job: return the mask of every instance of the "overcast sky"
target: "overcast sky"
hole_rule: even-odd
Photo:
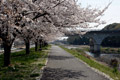
[[[114,23],[115,22],[120,23],[120,0],[113,0],[111,5],[110,6],[104,14],[105,15],[101,18],[107,22],[105,25],[100,26],[99,28],[102,28],[106,25],[111,24],[109,23]],[[101,9],[105,7],[111,0],[79,0],[77,1],[82,3],[80,4],[84,7],[88,6],[86,5],[90,5],[94,8],[97,7]]]

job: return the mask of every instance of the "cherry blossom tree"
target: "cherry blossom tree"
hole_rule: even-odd
[[[15,39],[16,35],[14,29],[15,25],[14,27],[14,23],[17,19],[17,16],[15,15],[19,15],[18,14],[21,9],[21,3],[18,2],[20,1],[15,0],[17,1],[11,1],[9,0],[5,1],[7,0],[2,0],[0,3],[0,38],[2,38],[4,49],[4,65],[7,66],[10,64],[10,57],[11,49],[13,42]],[[17,3],[19,4],[16,4]]]
[[[0,38],[2,38],[4,47],[4,65],[7,66],[10,64],[10,56],[12,43],[13,43],[16,37],[16,36],[21,37],[22,37],[25,42],[26,46],[26,54],[29,54],[30,39],[31,40],[34,38],[35,43],[36,42],[41,40],[41,34],[42,36],[43,34],[42,38],[45,40],[50,41],[48,40],[53,40],[59,35],[59,36],[64,33],[66,32],[67,34],[69,31],[69,29],[73,29],[76,31],[79,24],[79,27],[83,27],[84,28],[89,27],[90,22],[91,23],[95,23],[96,25],[96,26],[101,24],[105,22],[101,21],[100,16],[102,16],[104,12],[109,6],[110,4],[107,6],[102,10],[97,9],[93,9],[90,7],[88,7],[84,8],[77,4],[76,0],[1,0],[0,3]],[[56,35],[57,33],[57,36]]]
[[[24,16],[28,14],[31,12],[27,13],[25,12],[26,10],[30,11],[30,7],[28,7],[27,3],[24,3],[24,1],[16,0],[1,0],[0,3],[0,39],[1,37],[3,42],[4,48],[4,66],[8,66],[10,63],[10,59],[11,47],[15,39],[17,34],[16,34],[19,30],[20,29],[25,26],[24,22],[21,21],[24,21],[24,19],[27,20],[27,17]],[[28,28],[23,28],[26,29]]]

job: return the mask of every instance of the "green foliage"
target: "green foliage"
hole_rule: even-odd
[[[107,46],[112,47],[120,47],[120,37],[119,36],[116,36],[112,37],[107,37],[107,38],[103,40],[102,45],[102,46],[109,47]],[[104,26],[106,27],[101,30],[120,30],[120,23],[112,23],[114,24],[110,24],[106,26]]]
[[[117,68],[118,66],[118,60],[116,59],[111,59],[110,64],[113,68]]]
[[[76,35],[72,36],[70,36],[67,40],[67,41],[69,44],[78,45],[82,45],[89,44],[89,39],[85,37]]]
[[[103,65],[92,59],[86,58],[88,57],[83,56],[84,53],[80,54],[78,51],[72,50],[65,48],[63,46],[59,46],[62,48],[73,55],[73,56],[77,57],[77,58],[82,60],[90,66],[95,68],[107,74],[112,78],[115,80],[120,80],[120,72],[117,72],[117,75],[115,69],[113,69],[107,66]],[[116,79],[117,76],[118,79]],[[82,52],[83,52],[83,51],[82,50]],[[116,73],[113,73],[114,72]]]
[[[111,49],[109,48],[104,49],[107,51],[108,51]]]
[[[104,53],[111,54],[109,53],[116,54],[120,54],[120,49],[118,48],[106,47],[102,47],[101,50],[102,53]]]
[[[113,69],[113,73],[116,74],[118,74],[119,73],[117,67],[114,67]]]
[[[118,49],[118,53],[120,53],[120,49]]]
[[[120,47],[120,36],[114,36],[112,37],[108,37],[103,40],[102,45],[102,46],[107,47]]]
[[[31,77],[36,77],[40,75],[39,73],[34,73],[29,76]]]
[[[81,52],[82,52],[82,50],[78,48],[76,48],[76,51]]]
[[[120,30],[120,23],[112,23],[114,24],[110,24],[108,25],[104,28],[101,30]]]

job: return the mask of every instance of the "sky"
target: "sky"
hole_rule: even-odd
[[[80,2],[82,7],[86,7],[86,6],[90,5],[94,8],[97,8],[95,7],[102,9],[106,6],[107,6],[108,3],[112,1],[112,3],[109,8],[105,11],[104,16],[103,15],[102,20],[105,20],[106,22],[106,24],[104,25],[99,26],[98,29],[101,29],[105,26],[109,24],[113,23],[117,22],[115,23],[120,23],[120,0],[78,0],[79,4]]]

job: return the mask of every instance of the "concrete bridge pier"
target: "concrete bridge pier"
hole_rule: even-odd
[[[100,49],[102,41],[104,38],[101,36],[97,37],[99,36],[95,36],[91,38],[90,39],[90,53],[91,51],[94,55],[94,57],[100,57],[101,51],[101,49]]]
[[[99,57],[101,52],[99,51],[101,51],[100,48],[100,44],[94,44],[94,57]]]
[[[92,39],[89,40],[90,45],[89,43],[90,48],[90,52],[94,53],[94,43]]]
[[[90,45],[90,52],[94,52],[94,45]]]
[[[120,30],[115,31],[117,30],[113,31],[94,31],[88,32],[83,36],[90,38],[90,50],[93,54],[94,52],[95,57],[99,57],[100,55],[100,46],[103,40],[108,37],[116,36],[120,36]]]
[[[100,57],[101,51],[100,46],[101,48],[101,44],[103,40],[106,35],[105,36],[103,35],[99,35],[93,34],[95,35],[92,35],[88,38],[90,38],[90,50],[93,54],[94,52],[94,57]]]

